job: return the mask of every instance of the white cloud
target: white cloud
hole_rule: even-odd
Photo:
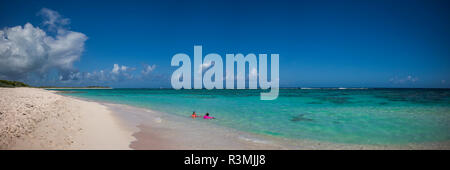
[[[114,64],[113,67],[112,71],[110,71],[114,74],[119,74],[119,65],[118,64]]]
[[[155,66],[154,64],[150,66],[150,65],[145,64],[144,67],[144,68],[141,72],[142,74],[147,75],[151,72],[156,68],[156,64]]]
[[[53,36],[49,36],[44,30],[27,22],[24,26],[7,27],[0,31],[0,78],[13,79],[20,79],[25,78],[31,74],[44,75],[51,69],[56,69],[59,73],[60,80],[70,79],[71,72],[76,71],[72,64],[79,59],[84,49],[84,44],[87,39],[85,34],[68,30],[62,26],[69,24],[69,20],[60,16],[58,12],[43,8],[39,14],[44,18],[43,24],[49,27],[49,31],[54,29],[58,32]]]
[[[107,75],[108,78],[110,78],[110,80],[116,81],[120,80],[131,79],[135,76],[129,72],[136,70],[134,69],[136,68],[123,65],[121,66],[118,64],[114,64],[110,75]]]
[[[395,84],[411,83],[414,83],[418,81],[419,79],[418,77],[412,76],[410,75],[403,78],[400,78],[396,76],[396,77],[391,78],[389,81]]]
[[[64,26],[70,24],[70,19],[66,18],[63,18],[58,12],[51,10],[47,8],[42,8],[38,13],[38,15],[42,16],[44,20],[42,23],[44,26],[48,26],[49,30],[54,31],[64,31],[65,29],[61,28]]]
[[[110,68],[103,69],[99,71],[81,72],[74,67],[74,63],[79,60],[84,50],[85,41],[89,38],[83,33],[72,31],[66,28],[70,24],[70,20],[61,16],[58,12],[44,8],[37,14],[43,18],[42,24],[43,28],[27,23],[22,26],[7,27],[0,30],[0,79],[21,80],[43,85],[48,84],[68,83],[81,84],[106,84],[119,81],[128,80],[147,80],[159,75],[151,75],[150,73],[155,70],[156,65],[145,65],[139,74],[133,72],[137,68],[124,65],[115,64]]]
[[[155,76],[150,74],[156,67],[156,65],[144,65],[144,68],[139,71],[143,74],[137,74],[138,72],[134,72],[137,68],[118,64],[112,64],[112,68],[106,69],[111,71],[104,71],[104,70],[88,72],[71,72],[67,74],[67,79],[63,80],[61,76],[57,79],[63,83],[86,84],[106,84],[114,82],[122,82],[126,80],[139,80],[139,81],[152,79]]]
[[[126,66],[124,65],[120,66],[119,64],[115,64],[114,63],[113,68],[111,71],[112,74],[116,74],[116,75],[121,73],[123,74],[130,71],[134,71],[136,69],[133,67]]]
[[[127,71],[127,68],[129,67],[122,65],[121,67],[121,71]]]

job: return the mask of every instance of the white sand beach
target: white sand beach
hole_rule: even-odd
[[[0,149],[130,149],[129,145],[134,139],[131,131],[127,131],[126,128],[121,127],[119,120],[104,106],[98,103],[80,100],[62,96],[47,90],[34,88],[0,88]]]

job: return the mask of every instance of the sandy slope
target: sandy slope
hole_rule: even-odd
[[[93,102],[79,100],[55,94],[48,90],[32,88],[0,88],[0,149],[130,149],[129,145],[134,139],[132,132],[121,126],[121,122],[103,105]]]

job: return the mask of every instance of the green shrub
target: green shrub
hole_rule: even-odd
[[[0,87],[28,87],[30,86],[22,82],[16,81],[0,80]]]

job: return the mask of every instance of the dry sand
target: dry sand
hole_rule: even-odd
[[[131,149],[129,146],[131,141],[136,139],[132,136],[133,132],[123,127],[121,121],[117,119],[107,107],[98,103],[80,100],[62,96],[48,90],[33,88],[0,88],[0,149]]]

